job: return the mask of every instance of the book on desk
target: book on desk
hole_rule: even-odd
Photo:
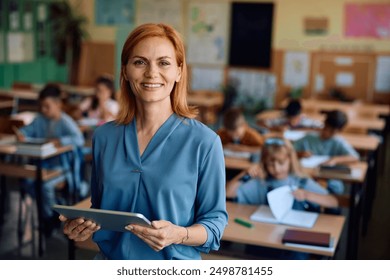
[[[322,173],[326,173],[328,172],[333,174],[337,173],[338,174],[352,174],[352,170],[350,166],[338,164],[336,165],[329,165],[323,164],[319,166],[319,171]]]
[[[58,150],[57,149],[53,143],[46,139],[29,139],[25,141],[20,141],[16,142],[17,152],[18,153],[22,154],[26,154],[40,156],[45,156],[56,152]]]
[[[251,220],[261,222],[269,223],[284,224],[299,227],[309,228],[313,227],[318,217],[318,213],[305,211],[297,210],[292,209],[294,198],[291,192],[297,187],[293,186],[284,186],[276,189],[270,192],[268,192],[267,197],[269,206],[265,205],[259,206],[256,210],[250,217]]]

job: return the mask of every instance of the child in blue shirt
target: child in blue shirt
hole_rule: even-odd
[[[338,110],[334,110],[327,113],[324,128],[318,133],[310,133],[294,143],[294,147],[299,157],[307,157],[313,155],[326,155],[331,157],[328,161],[324,163],[329,165],[346,164],[354,162],[359,159],[359,155],[355,149],[344,139],[337,135],[344,127],[347,122],[347,115],[343,112]],[[342,194],[344,191],[344,184],[339,180],[332,180],[328,180],[328,188],[330,192],[337,194]]]
[[[227,183],[227,197],[236,199],[238,203],[253,204],[267,204],[266,197],[268,191],[282,186],[289,185],[299,187],[293,193],[295,200],[293,208],[299,210],[304,210],[308,204],[313,208],[319,209],[320,206],[325,207],[337,207],[338,203],[335,197],[313,180],[305,176],[301,168],[297,159],[296,154],[292,146],[287,140],[280,138],[270,138],[265,141],[265,145],[263,146],[261,160],[259,168],[249,170],[241,173]],[[246,173],[251,177],[251,181],[243,182],[243,178]]]
[[[296,154],[291,144],[287,140],[280,138],[268,138],[263,146],[259,168],[249,170],[243,172],[227,183],[227,190],[226,194],[228,199],[234,199],[239,203],[256,205],[267,204],[267,193],[273,189],[288,185],[298,187],[292,193],[295,199],[292,209],[308,211],[319,211],[321,207],[331,208],[339,206],[337,199],[313,180],[305,176],[301,170]],[[277,254],[277,258],[287,259],[308,258],[308,254],[303,254],[286,251],[282,252],[263,248],[257,252],[256,247],[254,253],[264,253],[270,256]],[[252,251],[254,247],[248,247]]]
[[[39,93],[40,114],[28,125],[20,129],[21,135],[17,136],[19,141],[31,139],[48,139],[57,146],[72,145],[74,149],[75,160],[77,160],[78,154],[77,149],[84,145],[84,139],[82,134],[74,120],[62,111],[61,92],[58,86],[54,85],[48,85]],[[74,187],[74,178],[71,173],[71,162],[66,154],[51,158],[43,162],[43,168],[62,171],[62,175],[56,177],[48,181],[44,182],[42,189],[42,204],[44,222],[48,234],[51,234],[51,225],[59,220],[50,207],[56,203],[55,194],[55,187],[59,182],[67,181],[70,186]],[[27,184],[26,190],[30,195],[35,196],[34,192],[34,188],[31,184]],[[73,170],[76,174],[77,170]]]

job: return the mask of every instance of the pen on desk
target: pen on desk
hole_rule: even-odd
[[[234,221],[235,222],[243,226],[250,228],[253,226],[252,224],[246,221],[239,218],[235,218]]]

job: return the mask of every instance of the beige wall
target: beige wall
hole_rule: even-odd
[[[389,0],[328,0],[324,1],[314,0],[273,0],[275,6],[273,40],[273,49],[308,50],[317,50],[322,48],[336,50],[367,51],[386,52],[390,51],[390,40],[364,39],[353,39],[344,37],[344,15],[343,8],[345,3],[389,3]],[[108,26],[95,26],[94,10],[95,0],[69,0],[77,9],[88,17],[90,21],[88,26],[88,30],[91,40],[95,41],[114,42],[115,40],[116,28]],[[326,17],[329,21],[328,34],[324,36],[309,36],[304,34],[303,27],[303,19],[306,17]],[[244,2],[269,2],[271,1],[253,0],[238,0]],[[234,2],[231,0],[212,0],[223,2]],[[190,2],[187,0],[182,0],[186,3]],[[199,0],[207,2],[211,0]]]

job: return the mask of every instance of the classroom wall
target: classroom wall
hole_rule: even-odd
[[[344,5],[347,3],[388,3],[390,0],[330,0],[324,1],[302,0],[243,0],[235,0],[234,2],[272,2],[276,4],[275,9],[273,39],[273,49],[280,49],[309,50],[316,50],[325,48],[329,49],[344,50],[354,50],[384,52],[390,52],[390,40],[380,40],[368,38],[351,39],[344,36]],[[89,18],[88,31],[90,35],[90,40],[96,41],[115,42],[116,31],[116,27],[106,26],[97,26],[95,23],[95,0],[68,0],[74,5],[79,5],[79,11],[83,13]],[[303,18],[308,16],[313,17],[324,17],[328,18],[329,24],[329,30],[327,35],[306,35],[303,30]],[[233,2],[232,0],[197,0],[205,2]],[[186,6],[190,0],[183,0]]]

